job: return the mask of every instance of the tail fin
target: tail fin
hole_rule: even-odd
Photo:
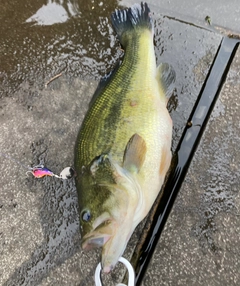
[[[140,4],[135,4],[131,7],[123,10],[116,10],[111,16],[112,24],[117,34],[122,45],[125,46],[124,36],[125,32],[132,30],[133,31],[139,28],[143,28],[148,29],[153,32],[153,24],[151,16],[150,10],[147,3],[142,2],[140,6]]]

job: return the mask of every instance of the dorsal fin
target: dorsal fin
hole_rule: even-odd
[[[142,166],[145,160],[146,151],[147,149],[145,141],[141,136],[136,133],[130,139],[125,149],[123,160],[123,168],[133,173],[138,173]]]
[[[108,84],[112,79],[115,74],[119,68],[121,64],[121,61],[119,61],[111,71],[101,78],[101,79],[95,91],[89,104],[89,108],[93,105],[96,99],[103,91]]]
[[[175,80],[176,78],[176,74],[172,66],[166,63],[161,63],[157,68],[157,73],[156,77],[159,82],[159,84],[162,94],[168,99],[172,94],[174,87]]]

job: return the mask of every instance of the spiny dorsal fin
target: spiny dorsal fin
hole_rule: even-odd
[[[157,68],[157,74],[156,76],[159,83],[160,88],[164,96],[168,99],[172,94],[174,87],[175,80],[176,76],[176,74],[172,66],[166,63],[161,63]]]
[[[130,139],[125,149],[123,160],[123,168],[133,173],[138,173],[142,166],[145,160],[146,151],[147,149],[145,141],[140,135],[136,134],[134,134]]]

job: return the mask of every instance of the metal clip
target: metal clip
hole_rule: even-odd
[[[122,263],[127,267],[129,276],[129,280],[127,285],[120,283],[115,286],[134,286],[135,284],[135,274],[134,270],[132,266],[128,260],[122,257],[120,257],[118,261]],[[95,271],[95,285],[98,286],[102,286],[101,277],[101,263],[99,263]]]

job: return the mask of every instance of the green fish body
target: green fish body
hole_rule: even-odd
[[[141,220],[147,215],[160,190],[171,160],[172,121],[166,107],[166,94],[171,93],[173,83],[175,79],[175,73],[169,65],[161,64],[157,69],[156,64],[153,41],[153,24],[148,4],[142,3],[123,10],[116,10],[112,15],[112,24],[125,51],[123,62],[108,76],[102,79],[94,95],[78,135],[75,150],[76,185],[78,193],[80,216],[80,228],[82,239],[82,248],[87,249],[97,246],[102,246],[102,266],[104,272],[109,272],[115,265],[122,254],[132,233]]]

